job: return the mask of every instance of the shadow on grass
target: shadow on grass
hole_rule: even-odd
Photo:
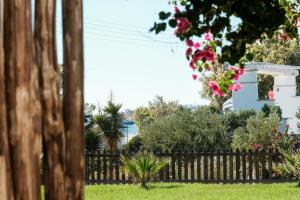
[[[147,185],[145,189],[147,190],[160,189],[170,189],[182,187],[181,185],[155,185],[149,184],[151,185]]]

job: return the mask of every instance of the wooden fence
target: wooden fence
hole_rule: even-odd
[[[181,182],[226,183],[236,183],[259,182],[278,182],[284,180],[274,175],[273,167],[280,161],[281,157],[280,152],[271,150],[265,151],[266,150],[252,152],[251,150],[247,151],[241,151],[237,150],[235,151],[211,152],[202,151],[200,152],[156,152],[155,154],[158,158],[166,160],[168,163],[166,167],[162,169],[154,179],[156,181]],[[109,153],[104,151],[102,152],[86,153],[86,166],[85,171],[87,184],[110,183],[127,183],[132,182],[132,177],[124,172],[124,168],[119,160],[121,153]],[[123,153],[121,154],[125,156],[130,156],[130,155]]]

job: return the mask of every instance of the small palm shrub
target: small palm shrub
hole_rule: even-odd
[[[133,176],[134,178],[135,183],[139,183],[144,188],[146,188],[146,182],[148,182],[154,176],[164,167],[165,167],[167,163],[165,161],[161,161],[155,156],[151,153],[143,152],[141,152],[136,155],[133,158],[129,159],[125,158],[122,154],[120,159],[123,164],[124,164],[126,172]]]
[[[297,150],[293,152],[289,151],[290,152],[282,152],[284,159],[283,163],[278,164],[275,168],[275,171],[279,174],[283,176],[292,176],[297,178],[298,182],[298,187],[300,187],[300,150]]]

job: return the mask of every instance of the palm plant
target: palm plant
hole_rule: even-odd
[[[125,158],[122,154],[120,159],[121,161],[124,165],[127,172],[127,173],[131,174],[134,178],[135,183],[140,183],[143,188],[146,188],[146,182],[148,181],[159,172],[162,168],[166,166],[167,163],[165,161],[161,161],[151,153],[141,152],[143,153],[138,153],[137,155],[130,159]]]
[[[124,138],[124,128],[126,127],[123,123],[124,118],[123,114],[120,110],[122,106],[121,104],[116,104],[111,101],[109,101],[107,106],[103,109],[103,113],[99,113],[95,118],[95,121],[98,125],[102,131],[104,139],[105,139],[111,151],[114,152],[117,150],[118,143],[123,136]]]
[[[278,164],[275,168],[275,171],[279,174],[283,176],[292,176],[297,178],[298,182],[298,187],[300,187],[300,150],[297,150],[293,152],[289,151],[290,152],[282,152],[283,157],[284,155],[284,159],[283,163]]]

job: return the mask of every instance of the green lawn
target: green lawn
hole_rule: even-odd
[[[149,184],[149,190],[142,189],[138,186],[134,185],[107,185],[87,186],[85,193],[87,200],[142,200],[146,199],[163,200],[215,200],[288,200],[300,200],[300,188],[296,188],[296,183],[272,184],[200,184],[164,183]]]

